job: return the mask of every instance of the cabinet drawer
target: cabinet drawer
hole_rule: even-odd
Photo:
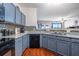
[[[69,48],[70,50],[70,42],[59,40],[57,40],[57,52],[62,55],[69,55],[69,50],[70,52]]]
[[[71,55],[74,56],[79,56],[79,44],[77,43],[72,43],[71,48]]]
[[[72,42],[76,42],[79,43],[79,39],[73,38],[75,39],[71,39]]]
[[[57,37],[57,39],[68,41],[72,41],[71,40],[70,38],[62,37]]]

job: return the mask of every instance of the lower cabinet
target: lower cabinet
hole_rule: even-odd
[[[28,34],[26,35],[27,39],[27,48],[29,48],[29,35]]]
[[[42,47],[44,48],[48,48],[48,40],[46,36],[42,36]]]
[[[29,42],[29,40],[27,35],[25,35],[21,37],[15,39],[15,56],[21,56],[23,52],[27,47],[28,49],[29,44],[28,46]]]
[[[28,43],[27,39],[27,35],[24,35],[22,38],[22,42],[23,46],[22,44],[23,52],[27,47],[28,44],[27,41]]]
[[[56,36],[50,36],[52,35],[46,36],[48,35],[43,35],[42,38],[42,45],[43,47],[55,52],[59,53],[59,54],[67,56],[70,55],[70,40],[69,42],[70,39],[69,38],[65,38],[61,37],[57,38]],[[65,39],[65,40],[64,41],[64,39]],[[66,40],[67,40],[67,41],[66,42]]]
[[[49,38],[48,36],[48,49],[52,51],[56,52],[56,38]]]
[[[20,38],[16,38],[15,41],[15,56],[21,56],[23,51],[22,50],[22,37],[18,37]]]
[[[79,56],[79,43],[75,43],[77,42],[71,44],[71,55],[74,56]]]
[[[57,53],[61,54],[62,55],[68,56],[70,52],[69,53],[70,49],[70,42],[65,41],[58,39],[57,42]]]
[[[58,53],[65,56],[69,56],[70,55],[75,56],[79,56],[79,39],[74,39],[70,38],[72,39],[63,37],[57,37],[45,35],[42,35],[41,38],[41,42],[40,40],[41,44],[41,47],[45,48]],[[29,35],[25,35],[21,37],[15,39],[15,55],[17,56],[21,56],[24,50],[29,47]]]

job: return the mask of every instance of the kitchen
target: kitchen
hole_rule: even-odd
[[[66,3],[56,4],[40,3],[0,3],[0,56],[79,56],[79,25],[79,16],[78,12],[79,8],[79,3]],[[35,51],[39,50],[39,52],[37,52]]]

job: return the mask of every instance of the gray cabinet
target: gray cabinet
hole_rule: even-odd
[[[5,17],[5,9],[1,3],[0,4],[0,21],[4,21]]]
[[[11,3],[4,3],[3,5],[5,8],[5,21],[13,23],[15,23],[15,10],[16,10],[15,6]]]
[[[46,36],[42,36],[42,47],[44,48],[48,48],[48,40]]]
[[[26,18],[25,16],[22,12],[22,19],[21,23],[24,27],[26,20],[25,22]]]
[[[15,13],[16,17],[16,24],[17,24],[21,25],[21,21],[22,17],[21,19],[22,15],[21,17],[21,12],[19,8],[20,7],[16,7],[16,15]]]
[[[29,35],[27,33],[27,48],[29,48]]]
[[[71,55],[74,56],[79,56],[79,39],[74,39],[76,38],[72,39],[71,50]]]
[[[15,41],[15,55],[17,56],[21,56],[22,54],[22,37],[18,37],[20,38],[16,38]]]
[[[52,51],[56,52],[56,38],[53,38],[53,36],[49,37],[48,38],[48,49]]]
[[[27,35],[24,35],[22,39],[22,40],[23,46],[22,44],[23,51],[26,49],[28,44]]]
[[[79,56],[79,43],[72,43],[71,50],[71,55],[74,56]]]
[[[21,25],[25,25],[26,20],[25,22],[26,19],[26,17],[20,10],[20,8],[15,6],[14,4],[10,3],[2,3],[4,4],[0,4],[0,20],[3,21],[10,23]]]
[[[66,41],[61,39],[65,39],[65,38],[61,38],[60,36],[57,40],[57,53],[61,54],[61,55],[69,55],[70,52],[69,52],[70,51],[70,42],[69,41]],[[67,38],[66,38],[67,39]]]
[[[79,39],[77,38],[73,38],[61,36],[57,36],[49,35],[44,35],[44,34],[40,36],[40,46],[44,48],[46,48],[50,50],[58,53],[65,56],[71,56],[69,55],[75,56],[79,56]]]
[[[43,42],[42,37],[44,35],[40,35],[40,45],[41,49],[43,47],[42,44],[42,40]]]

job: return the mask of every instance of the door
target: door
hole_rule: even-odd
[[[16,39],[15,42],[15,55],[17,56],[21,56],[23,51],[22,50],[22,37],[20,37]]]
[[[71,48],[71,55],[74,56],[79,56],[79,43],[72,43]]]
[[[27,47],[27,35],[24,35],[22,39],[23,43],[22,41],[23,45],[23,52]]]
[[[42,40],[42,44],[43,48],[48,48],[48,40],[46,36],[43,36]]]
[[[40,46],[40,35],[34,34],[30,34],[30,48],[39,48]]]
[[[22,12],[22,21],[21,19],[22,25],[25,25],[25,16]]]
[[[5,8],[5,21],[10,22],[15,24],[15,10],[16,10],[14,5],[11,3],[5,3],[3,4]]]
[[[57,40],[57,52],[62,55],[66,55],[64,56],[69,55],[70,42],[59,40]]]
[[[21,20],[21,12],[19,8],[17,6],[16,9],[16,24],[22,25]]]
[[[48,49],[49,49],[56,52],[56,38],[50,38],[49,36],[48,43]]]

